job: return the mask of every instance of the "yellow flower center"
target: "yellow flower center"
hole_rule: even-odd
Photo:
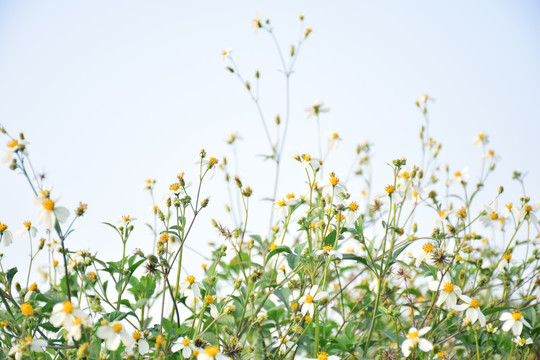
[[[307,296],[306,294],[305,302],[308,303],[313,303],[313,298],[309,293]]]
[[[480,305],[480,304],[479,300],[475,298],[475,299],[472,300],[470,304],[470,306],[474,308],[478,308]]]
[[[214,303],[214,299],[211,295],[207,295],[205,298],[205,300],[208,304],[212,304]]]
[[[498,214],[494,212],[490,215],[491,220],[497,220],[498,218]]]
[[[311,156],[308,154],[304,154],[303,156],[302,154],[302,159],[307,162],[311,161]]]
[[[73,310],[73,306],[71,302],[70,301],[67,301],[63,302],[63,312],[67,313],[65,314],[70,314]]]
[[[81,317],[77,317],[73,320],[72,324],[76,326],[76,325],[80,325],[82,322],[83,321]]]
[[[332,186],[336,186],[339,183],[339,179],[335,176],[336,175],[332,173],[329,180]]]
[[[309,315],[310,314],[306,314],[305,319],[304,317],[305,323],[309,323],[312,319]]]
[[[528,212],[532,211],[532,207],[528,204],[524,206],[524,209],[527,213]]]
[[[54,201],[48,199],[43,202],[43,206],[47,211],[51,211],[53,210],[55,205]]]
[[[8,227],[6,224],[0,223],[0,232],[2,232],[2,233],[9,228]]]
[[[119,323],[115,323],[112,327],[113,331],[117,333],[121,332],[123,328],[123,326]]]
[[[355,211],[358,210],[359,206],[356,202],[351,202],[349,206],[349,208],[351,211]]]
[[[206,354],[211,357],[215,357],[218,354],[219,350],[217,346],[207,346],[204,351],[205,351]]]
[[[446,356],[444,352],[440,351],[442,352],[438,352],[437,355],[438,358],[444,358]]]
[[[164,341],[164,337],[160,334],[156,337],[156,345],[161,345]]]
[[[18,141],[15,139],[11,140],[11,141],[7,143],[7,145],[9,148],[13,148],[17,146],[18,145]]]
[[[193,284],[195,281],[195,277],[192,275],[191,275],[187,277],[186,280],[188,282],[191,284]]]
[[[511,259],[511,254],[505,254],[504,257],[505,260],[508,261]]]
[[[32,306],[28,303],[23,303],[20,309],[23,315],[27,317],[30,316],[32,316],[34,314],[34,310]]]
[[[317,356],[317,360],[328,360],[328,354],[325,352],[319,352]]]
[[[516,321],[521,319],[522,317],[522,313],[519,311],[512,311],[512,316]]]
[[[58,260],[53,260],[53,265],[54,267],[58,266],[59,263]]]
[[[287,199],[289,200],[295,198],[295,194],[293,193],[288,193],[286,196]]]
[[[286,268],[285,269],[285,265],[283,265],[278,269],[281,271],[285,272]]]
[[[136,341],[138,341],[142,336],[140,332],[136,331],[133,334],[133,339]]]
[[[215,157],[211,157],[209,160],[209,167],[211,167],[217,164],[218,162],[218,161]]]
[[[35,291],[37,289],[37,285],[35,282],[31,284],[28,288],[29,291]]]
[[[180,189],[180,184],[178,183],[174,183],[169,186],[169,190],[174,191],[176,191]]]
[[[493,157],[494,155],[494,150],[489,150],[488,152],[489,156]]]
[[[269,246],[269,250],[272,251],[276,249],[277,247],[278,246],[274,243],[271,243]]]
[[[285,207],[286,205],[286,201],[283,199],[279,200],[279,202],[278,200],[277,205],[281,207]]]
[[[281,343],[286,343],[288,339],[286,338],[288,337],[283,337],[280,339]]]
[[[126,222],[130,221],[131,220],[130,215],[123,215],[122,218],[123,221]]]
[[[391,194],[395,191],[395,187],[392,185],[388,185],[385,187],[385,191],[389,194]]]
[[[451,282],[447,282],[449,283],[444,284],[444,291],[448,293],[450,293],[454,291],[454,286]]]
[[[454,173],[454,176],[457,178],[462,176],[461,172],[459,171],[458,171]]]
[[[327,246],[323,246],[323,251],[327,252],[331,250],[332,250],[332,245],[325,245]]]
[[[193,355],[192,353],[193,357],[193,358],[197,358],[199,354],[199,351],[197,350],[193,350]]]
[[[410,177],[410,173],[406,171],[404,171],[401,175],[403,179],[408,179]]]
[[[481,133],[477,135],[478,139],[479,140],[483,140],[485,136],[485,134],[483,133]]]
[[[25,227],[29,230],[30,230],[30,229],[32,225],[33,224],[29,221],[26,221],[23,223]]]
[[[418,338],[418,331],[416,330],[412,330],[414,331],[409,331],[408,336],[407,334],[408,339],[412,341],[413,340]]]
[[[339,138],[339,137],[338,133],[334,133],[333,132],[332,137],[334,140]]]
[[[182,340],[182,342],[184,346],[188,346],[190,343],[190,339],[186,337]]]
[[[23,341],[22,341],[24,345],[28,345],[32,343],[33,340],[31,336],[26,337]]]
[[[438,213],[441,218],[446,216],[447,212],[446,210],[442,210],[438,212]]]
[[[424,252],[428,253],[432,251],[434,246],[433,245],[432,243],[426,243],[422,248]]]

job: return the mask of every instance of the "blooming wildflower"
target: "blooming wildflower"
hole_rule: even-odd
[[[337,148],[340,141],[342,141],[338,133],[332,132],[326,132],[326,135],[329,137],[328,142],[328,150],[333,150]]]
[[[503,255],[503,257],[499,263],[500,264],[496,267],[499,271],[503,271],[510,263],[511,259],[511,253],[507,253]]]
[[[12,242],[13,237],[12,233],[8,230],[7,231],[8,227],[7,225],[0,222],[0,239],[5,247],[9,246]]]
[[[498,331],[498,327],[494,327],[492,323],[488,323],[486,327],[486,331],[490,333],[496,333]]]
[[[533,342],[531,338],[529,338],[525,339],[525,337],[521,337],[517,336],[512,340],[518,345],[516,346],[522,347],[525,345],[532,344]]]
[[[454,309],[456,305],[458,297],[461,297],[461,290],[458,286],[453,283],[451,279],[447,272],[443,277],[440,271],[437,274],[437,280],[431,281],[429,284],[429,289],[433,291],[439,290],[440,293],[436,305],[441,306],[444,302],[448,310]]]
[[[439,217],[435,220],[435,225],[436,227],[440,227],[442,223],[446,220],[448,220],[448,218],[452,213],[453,212],[445,209],[443,209],[439,211],[438,212]]]
[[[505,217],[505,218],[510,216],[511,215],[516,216],[514,217],[519,218],[521,212],[519,208],[515,205],[513,203],[509,203],[505,205],[501,212],[501,216]]]
[[[12,347],[9,352],[8,356],[14,356],[16,360],[20,360],[23,359],[24,354],[27,347],[29,347],[31,352],[44,352],[47,345],[48,344],[46,340],[42,339],[33,340],[30,336],[23,340],[22,340],[21,344],[17,344]]]
[[[263,18],[263,16],[259,13],[257,12],[254,19],[252,21],[252,27],[254,30],[255,34],[258,34],[259,29],[263,27],[261,22]]]
[[[216,346],[207,346],[204,350],[197,355],[197,360],[228,360],[229,358],[223,354],[219,352],[219,348]]]
[[[420,185],[416,185],[411,180],[411,184],[406,188],[405,195],[406,199],[407,199],[415,203],[417,203],[420,199],[421,201],[421,197],[425,190],[423,189],[425,188]]]
[[[343,259],[341,258],[343,257],[341,253],[333,249],[332,245],[324,245],[322,249],[315,252],[316,255],[327,255],[329,254],[339,259]]]
[[[210,295],[206,295],[205,297],[205,301],[207,305],[208,304],[210,308],[210,312],[212,316],[214,319],[218,317],[219,316],[219,312],[215,304],[214,303],[214,297]]]
[[[274,211],[276,212],[276,216],[279,218],[283,218],[287,217],[289,210],[287,203],[285,199],[281,199],[277,201],[276,201],[274,205]]]
[[[277,274],[277,278],[276,280],[278,284],[285,280],[285,279],[290,272],[291,270],[287,263],[283,263],[278,269]]]
[[[128,348],[132,348],[136,340],[129,334],[125,328],[120,322],[116,321],[110,324],[104,319],[101,326],[97,330],[97,336],[102,339],[106,341],[106,346],[108,350],[115,351],[119,346],[121,342]]]
[[[322,190],[322,195],[325,197],[334,194],[339,194],[347,191],[346,187],[341,183],[339,178],[338,178],[334,172],[331,172],[328,178],[320,182],[320,187]]]
[[[13,157],[15,153],[21,151],[25,154],[27,154],[26,147],[26,146],[29,142],[25,140],[21,140],[13,139],[7,143],[8,150],[6,152],[2,158],[2,162],[5,164],[11,162]]]
[[[501,156],[497,155],[494,150],[488,150],[486,153],[481,156],[481,159],[491,160],[494,164],[495,163],[501,160]]]
[[[23,224],[23,226],[16,231],[16,234],[19,236],[23,236],[27,233],[29,233],[31,237],[35,237],[37,233],[37,228],[31,225],[33,224],[29,221],[25,221]]]
[[[511,312],[504,312],[500,315],[499,320],[504,322],[502,326],[502,331],[508,331],[512,328],[512,331],[515,336],[520,336],[523,326],[524,325],[530,328],[530,324],[525,320],[521,312],[516,310]]]
[[[279,351],[280,355],[284,354],[287,350],[293,346],[294,346],[294,342],[290,341],[288,337],[282,337],[277,339],[276,340],[273,345],[273,348],[278,348],[278,353]]]
[[[454,310],[461,311],[465,311],[466,309],[465,316],[470,320],[470,324],[474,324],[478,319],[483,328],[486,324],[486,319],[484,315],[480,309],[480,304],[479,300],[475,298],[471,298],[463,294],[460,298],[466,303],[464,304],[456,305]]]
[[[173,352],[177,352],[181,350],[183,355],[184,359],[187,359],[191,357],[192,353],[195,349],[195,347],[191,340],[187,337],[182,337],[184,338],[178,338],[173,344],[171,348],[172,353]]]
[[[355,221],[358,219],[359,215],[359,204],[353,201],[349,205],[348,209],[345,214],[345,225],[346,227],[350,227],[354,225]]]
[[[376,198],[384,198],[389,197],[394,204],[399,203],[402,201],[405,195],[403,191],[399,190],[393,185],[388,185],[386,186],[385,187],[384,192],[380,192],[375,195]]]
[[[497,199],[495,199],[490,207],[490,205],[484,205],[484,210],[485,210],[487,214],[485,215],[480,216],[479,219],[485,226],[491,226],[495,225],[495,226],[500,228],[500,223],[499,219],[502,215],[503,214],[499,215],[498,210],[498,204]]]
[[[56,202],[59,200],[53,200],[46,196],[42,193],[36,197],[35,201],[40,207],[38,218],[40,223],[44,222],[47,227],[51,230],[55,225],[56,220],[61,223],[66,221],[69,216],[69,212],[68,208],[56,206]],[[48,190],[47,193],[48,196]]]
[[[433,344],[427,340],[420,337],[428,332],[432,327],[425,327],[419,330],[414,327],[409,329],[407,334],[407,338],[402,344],[401,348],[403,353],[405,357],[409,356],[411,352],[411,348],[418,346],[421,351],[428,352],[433,349]]]
[[[186,306],[195,311],[196,312],[198,312],[202,306],[202,300],[198,297],[193,294],[193,292],[190,292],[187,297],[186,302]]]
[[[519,221],[525,218],[526,216],[537,228],[538,220],[538,219],[534,212],[538,210],[540,207],[540,205],[537,201],[535,204],[531,205],[530,203],[526,203],[520,211],[518,217]]]
[[[21,313],[26,317],[32,316],[34,314],[34,310],[31,304],[27,303],[23,303],[20,308]]]
[[[305,110],[308,114],[307,118],[309,118],[313,116],[319,116],[321,112],[322,113],[328,112],[330,110],[327,108],[323,108],[324,104],[321,100],[316,100],[316,102],[310,107],[305,109]]]
[[[87,323],[88,317],[83,311],[75,307],[71,301],[63,301],[65,302],[57,303],[54,307],[51,316],[49,320],[53,326],[57,327],[64,326],[70,335],[68,338],[72,336],[75,340],[79,340],[81,336],[80,327],[81,325],[85,325]]]
[[[337,356],[333,355],[328,355],[328,353],[324,352],[320,352],[317,354],[317,358],[306,358],[306,360],[337,360],[341,359]]]
[[[300,163],[300,167],[306,169],[310,167],[314,170],[315,170],[319,169],[322,162],[321,160],[314,158],[310,157],[312,156],[308,154],[301,154],[303,155],[298,155],[294,158],[301,162]]]
[[[216,165],[218,164],[218,160],[214,157],[211,157],[207,159],[205,158],[203,159],[199,158],[196,162],[195,160],[195,164],[201,166],[203,174],[205,174],[206,179],[212,179],[215,173]]]
[[[308,294],[303,297],[299,300],[299,304],[303,304],[301,309],[302,315],[306,315],[308,312],[310,316],[313,317],[314,309],[314,304],[313,302],[324,298],[329,295],[325,292],[318,292],[318,285],[314,285],[311,289]]]
[[[433,251],[434,247],[432,243],[428,242],[427,242],[416,252],[414,256],[415,260],[415,264],[418,268],[420,266],[422,262],[424,262],[429,265],[435,265],[435,263],[433,257]]]
[[[143,338],[141,333],[139,331],[135,331],[132,335],[134,341],[132,347],[128,349],[128,352],[131,353],[133,352],[133,348],[136,347],[138,348],[139,354],[143,355],[147,353],[150,349],[148,342]]]
[[[480,133],[474,137],[474,144],[477,145],[486,145],[489,141],[489,136],[485,133]]]
[[[230,47],[228,48],[222,52],[222,58],[223,60],[227,59],[230,55],[232,51],[232,48]],[[234,139],[230,142],[227,140],[228,143],[231,144],[234,142]],[[235,134],[231,134],[231,136],[233,135]]]
[[[451,184],[452,183],[456,181],[459,182],[465,182],[470,178],[468,170],[468,167],[466,167],[459,171],[454,172],[453,177],[449,180]]]
[[[202,287],[202,284],[196,280],[195,276],[191,275],[185,279],[185,281],[180,284],[180,292],[183,294],[190,287],[195,297],[200,297],[200,287]]]

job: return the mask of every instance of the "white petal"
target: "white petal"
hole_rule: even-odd
[[[421,338],[420,337],[418,345],[421,350],[425,352],[428,352],[432,350],[433,348],[433,347],[432,343],[425,339]]]
[[[121,342],[121,339],[119,335],[117,334],[113,334],[112,337],[107,340],[107,346],[106,346],[108,350],[115,351],[119,346]]]
[[[185,346],[187,347],[184,347],[183,351],[182,351],[184,358],[185,359],[189,359],[191,357],[192,351],[190,347],[189,346]]]
[[[512,314],[508,312],[505,312],[501,314],[499,318],[500,321],[506,321],[512,319],[513,319],[513,318]]]
[[[97,336],[102,339],[106,339],[110,338],[113,334],[113,331],[111,327],[109,326],[100,326],[97,330]]]
[[[411,348],[413,345],[411,341],[407,339],[407,340],[404,341],[402,345],[402,351],[405,357],[407,357],[409,356],[411,352]]]
[[[138,341],[138,343],[139,353],[142,355],[146,354],[149,350],[149,345],[147,341],[143,339],[142,339]]]
[[[512,327],[513,334],[517,336],[521,334],[523,326],[523,323],[520,321],[515,321],[515,322]]]
[[[69,211],[67,208],[63,207],[55,207],[54,209],[54,213],[59,222],[63,223],[64,222],[68,219],[69,215]]]
[[[422,336],[426,334],[431,328],[432,327],[425,327],[419,330],[418,331],[418,336]]]
[[[511,329],[513,326],[515,322],[515,320],[513,319],[508,319],[503,323],[502,328],[503,331],[507,331]]]

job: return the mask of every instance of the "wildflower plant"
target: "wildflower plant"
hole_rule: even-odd
[[[267,214],[251,214],[252,193],[265,190],[244,184],[239,176],[232,176],[230,160],[200,152],[197,163],[161,188],[167,195],[157,202],[158,181],[148,180],[144,187],[152,199],[152,216],[147,237],[154,245],[151,254],[136,250],[131,235],[140,223],[129,215],[105,224],[124,247],[114,260],[103,260],[98,249],[78,250],[69,248],[71,232],[88,209],[83,202],[70,211],[32,166],[29,141],[0,128],[7,144],[2,160],[29,185],[38,207],[38,224],[25,220],[17,236],[29,238],[30,266],[22,283],[16,276],[18,268],[0,269],[0,358],[69,359],[308,359],[534,359],[540,357],[538,289],[540,285],[540,253],[537,212],[540,207],[526,191],[524,176],[517,171],[513,177],[524,192],[520,198],[505,198],[503,188],[492,191],[488,181],[500,158],[489,146],[488,134],[478,134],[473,140],[481,149],[481,162],[457,171],[441,165],[441,145],[429,132],[431,99],[427,94],[416,102],[423,122],[420,132],[421,158],[412,160],[401,158],[389,162],[389,175],[383,184],[371,182],[372,144],[362,143],[355,149],[350,175],[336,173],[326,159],[344,139],[330,131],[327,149],[323,151],[320,121],[331,110],[320,100],[306,108],[307,117],[316,119],[318,154],[284,154],[291,119],[289,89],[297,58],[312,33],[300,15],[300,33],[295,44],[283,52],[270,21],[259,14],[251,23],[256,33],[269,36],[276,47],[285,84],[285,113],[269,122],[259,99],[262,74],[257,70],[252,80],[244,77],[229,48],[222,53],[228,71],[241,82],[259,115],[267,153],[274,175]],[[216,240],[201,272],[183,267],[186,249],[195,241],[194,226],[200,214],[212,206],[204,184],[217,173],[224,176],[230,219],[212,219]],[[285,183],[281,170],[284,160],[298,163],[298,176],[306,181],[302,193],[277,192]],[[0,241],[8,254],[11,242],[20,240],[9,230],[22,224],[4,224],[0,218]],[[31,279],[34,257],[44,251],[50,261],[37,267],[46,280],[38,286]],[[252,228],[250,217],[268,215],[268,228]],[[235,132],[225,140],[233,151],[240,136]],[[480,169],[478,181],[473,181],[474,165]],[[481,193],[490,199],[486,205],[479,200]],[[41,235],[37,249],[31,244]]]

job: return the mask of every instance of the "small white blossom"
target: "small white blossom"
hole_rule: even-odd
[[[322,299],[328,296],[326,292],[318,292],[318,285],[314,285],[311,289],[308,294],[302,297],[299,302],[302,306],[301,311],[304,316],[309,312],[310,317],[313,317],[314,309],[314,301]]]
[[[521,334],[523,326],[524,325],[530,328],[530,325],[524,318],[521,311],[513,311],[511,312],[505,312],[500,315],[499,320],[503,321],[502,330],[504,331],[508,331],[512,328],[512,331],[515,336],[519,336]]]
[[[184,359],[186,359],[190,358],[193,352],[196,348],[192,342],[188,337],[184,337],[176,340],[173,344],[171,348],[172,353],[173,352],[177,352],[181,350],[183,355]]]
[[[419,330],[414,327],[409,329],[407,334],[407,338],[402,344],[401,348],[403,353],[406,358],[411,354],[411,348],[418,346],[421,351],[425,352],[430,352],[433,348],[433,344],[427,340],[421,337],[427,333],[432,327],[425,327]]]
[[[445,303],[446,308],[450,310],[454,309],[457,303],[457,298],[462,296],[461,290],[458,286],[453,283],[451,279],[447,272],[443,277],[440,271],[437,274],[437,280],[431,281],[429,284],[429,288],[431,291],[435,291],[439,290],[439,296],[436,305],[440,306]]]

